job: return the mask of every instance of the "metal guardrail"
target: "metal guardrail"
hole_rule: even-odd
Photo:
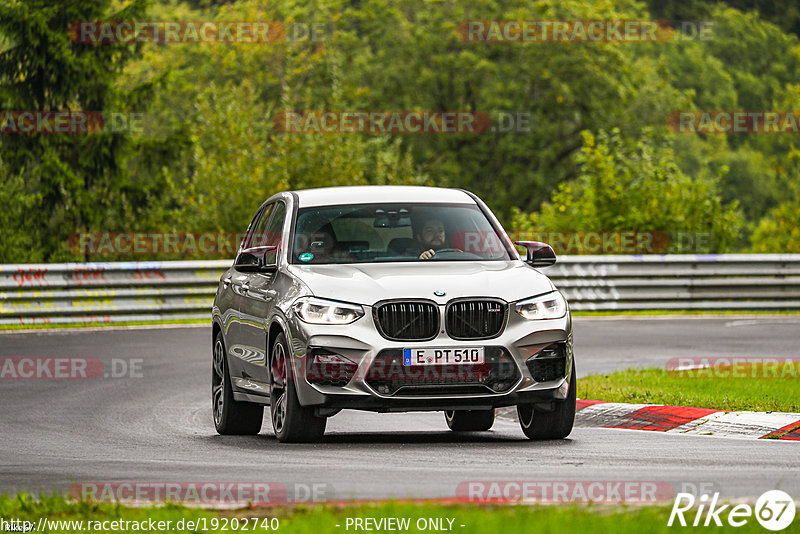
[[[173,319],[180,320],[210,318],[210,307],[221,273],[230,266],[231,260],[183,261],[0,265],[0,324],[95,323]]]
[[[543,270],[566,295],[573,310],[751,310],[800,309],[800,254],[741,255],[561,256],[557,264]],[[209,318],[211,302],[221,274],[230,264],[230,260],[145,262],[0,265],[0,324],[75,323],[98,323],[168,319],[184,320]]]
[[[561,256],[556,265],[543,270],[567,297],[573,310],[763,310],[800,309],[800,254],[728,254],[718,255]]]

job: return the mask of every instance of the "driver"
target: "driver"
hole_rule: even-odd
[[[426,260],[431,258],[435,255],[437,250],[446,249],[446,240],[445,227],[442,220],[435,218],[429,218],[422,226],[419,233],[415,237],[420,244],[423,251],[419,256],[419,259]]]

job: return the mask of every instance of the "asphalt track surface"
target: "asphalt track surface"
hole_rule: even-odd
[[[447,430],[442,413],[377,414],[347,410],[330,419],[323,444],[281,445],[274,438],[267,412],[261,434],[253,437],[218,436],[213,428],[210,401],[210,327],[171,328],[0,334],[0,357],[96,357],[109,366],[111,359],[141,359],[141,376],[84,380],[0,380],[0,492],[64,490],[77,481],[194,482],[277,482],[285,486],[291,500],[316,483],[319,497],[330,499],[453,498],[460,484],[467,481],[652,481],[669,483],[676,492],[701,486],[729,498],[753,498],[770,489],[781,489],[800,499],[800,445],[794,442],[758,441],[596,428],[576,428],[568,439],[555,442],[529,442],[514,421],[498,420],[490,432],[458,435]],[[763,355],[797,357],[800,317],[785,316],[772,318],[577,318],[574,326],[579,376],[634,366],[663,366],[671,357]]]

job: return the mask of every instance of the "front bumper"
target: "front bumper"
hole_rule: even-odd
[[[454,340],[442,330],[432,340],[399,342],[386,339],[378,331],[372,319],[372,308],[365,306],[365,316],[346,326],[313,325],[302,322],[290,311],[287,320],[289,340],[292,348],[295,383],[301,405],[333,410],[344,409],[358,409],[383,412],[402,411],[432,411],[454,409],[485,409],[531,403],[541,404],[544,410],[549,403],[566,399],[573,358],[571,317],[569,313],[562,319],[528,321],[510,309],[506,325],[499,336],[484,340]],[[487,358],[491,351],[501,350],[506,356],[505,364],[514,367],[514,383],[502,384],[496,391],[490,388],[461,387],[457,384],[440,384],[427,392],[425,388],[406,388],[401,391],[379,392],[375,380],[370,380],[370,370],[378,357],[388,351],[424,347],[444,347],[448,348],[485,347]],[[310,383],[307,373],[309,356],[319,350],[340,355],[357,364],[357,370],[345,385]],[[536,381],[525,361],[542,354],[542,350],[561,341],[565,354],[563,375],[553,380]],[[440,312],[445,312],[442,304]]]

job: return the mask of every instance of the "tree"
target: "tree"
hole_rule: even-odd
[[[124,78],[126,84],[135,85],[163,79],[163,88],[155,96],[149,111],[155,123],[170,131],[187,132],[187,144],[174,165],[165,172],[181,196],[167,225],[165,217],[161,229],[176,232],[243,232],[261,201],[282,190],[341,185],[381,184],[429,184],[427,176],[421,172],[400,140],[386,135],[285,133],[276,127],[275,119],[281,111],[348,110],[358,98],[357,90],[343,83],[342,53],[329,43],[330,34],[322,33],[323,42],[310,39],[287,39],[263,45],[244,44],[210,45],[184,44],[146,48],[142,58],[130,64]],[[292,20],[301,23],[337,18],[337,5],[327,4],[318,7],[315,2],[288,2],[279,5],[253,1],[245,1],[201,12],[185,6],[154,6],[151,16],[157,19],[272,20],[283,21],[290,32]]]
[[[502,218],[507,218],[513,205],[527,210],[537,207],[560,182],[575,175],[575,157],[581,146],[581,131],[618,127],[626,135],[635,137],[645,125],[663,125],[666,114],[676,108],[679,96],[650,59],[638,60],[632,50],[641,44],[517,42],[496,43],[464,42],[457,26],[463,20],[616,20],[641,16],[634,3],[548,0],[542,2],[485,0],[474,2],[419,2],[410,0],[394,2],[374,1],[352,4],[342,10],[332,42],[345,55],[343,84],[357,89],[359,109],[415,109],[485,111],[497,118],[500,112],[527,118],[526,129],[469,134],[404,136],[403,144],[412,147],[414,158],[438,184],[468,188],[486,199]]]
[[[72,232],[103,224],[119,200],[121,162],[130,139],[126,132],[102,131],[94,134],[6,134],[0,139],[0,159],[3,163],[2,188],[6,190],[0,208],[9,225],[26,237],[8,242],[3,254],[8,261],[53,261],[76,258],[67,248],[67,237]],[[0,32],[11,45],[0,54],[0,111],[123,111],[134,108],[143,94],[134,90],[123,90],[113,85],[124,65],[138,53],[138,47],[126,44],[96,45],[71,42],[69,30],[73,22],[115,19],[128,20],[142,18],[145,6],[143,0],[132,0],[122,11],[110,12],[112,0],[77,2],[69,0],[8,0],[0,4]]]
[[[4,229],[0,234],[0,263],[15,263],[19,261],[19,254],[34,250],[36,254],[41,252],[30,232],[24,231],[20,223],[30,218],[32,211],[39,200],[38,195],[34,192],[29,191],[20,175],[11,174],[0,159],[0,179],[3,183],[0,187],[0,228]],[[39,260],[41,256],[33,255],[29,258]]]
[[[783,0],[720,0],[716,4],[702,0],[647,0],[648,7],[654,18],[672,20],[706,20],[710,17],[712,9],[716,6],[728,6],[743,12],[756,12],[761,18],[778,26],[784,31],[800,36],[800,6],[796,3]]]
[[[726,206],[722,204],[715,179],[708,177],[690,178],[676,166],[673,150],[661,146],[664,141],[655,138],[649,132],[636,143],[626,142],[615,129],[611,133],[599,132],[597,136],[583,132],[584,143],[578,158],[579,169],[577,178],[563,183],[539,212],[528,214],[516,211],[512,225],[515,229],[534,232],[569,231],[641,231],[664,232],[672,236],[669,252],[725,252],[735,241],[741,226],[737,203]]]
[[[794,150],[789,155],[785,163],[791,178],[783,192],[783,201],[768,212],[758,223],[752,234],[750,252],[759,253],[800,253],[800,150]]]
[[[785,202],[774,208],[762,219],[752,235],[752,252],[761,253],[800,253],[800,201],[796,198],[790,201]]]
[[[458,25],[465,20],[641,20],[652,18],[643,4],[632,0],[585,2],[578,0],[456,0],[445,2],[366,0],[287,0],[278,4],[254,0],[164,0],[149,7],[148,20],[281,21],[289,32],[283,40],[262,44],[81,45],[68,40],[67,25],[78,20],[131,19],[144,17],[142,0],[127,4],[109,0],[83,4],[69,0],[8,0],[0,8],[0,109],[142,110],[149,119],[146,133],[109,132],[86,136],[0,135],[2,222],[24,238],[4,238],[11,261],[75,259],[64,247],[65,235],[77,231],[241,231],[260,200],[283,188],[370,183],[407,183],[462,187],[476,192],[507,222],[515,212],[517,224],[574,224],[570,218],[553,211],[555,205],[584,210],[579,221],[591,229],[610,229],[714,232],[717,240],[709,250],[748,248],[749,233],[768,212],[783,202],[787,185],[797,178],[786,156],[800,148],[800,137],[788,135],[673,135],[665,131],[666,116],[676,110],[792,110],[800,100],[800,47],[797,39],[753,13],[743,13],[722,4],[709,6],[701,20],[712,19],[712,39],[645,43],[562,42],[488,43],[463,41]],[[515,118],[517,127],[476,134],[285,134],[272,123],[281,111],[465,110]],[[297,38],[295,30],[322,23],[322,35]],[[619,183],[625,184],[616,199],[610,194]],[[122,12],[108,11],[117,5],[128,5]]]

